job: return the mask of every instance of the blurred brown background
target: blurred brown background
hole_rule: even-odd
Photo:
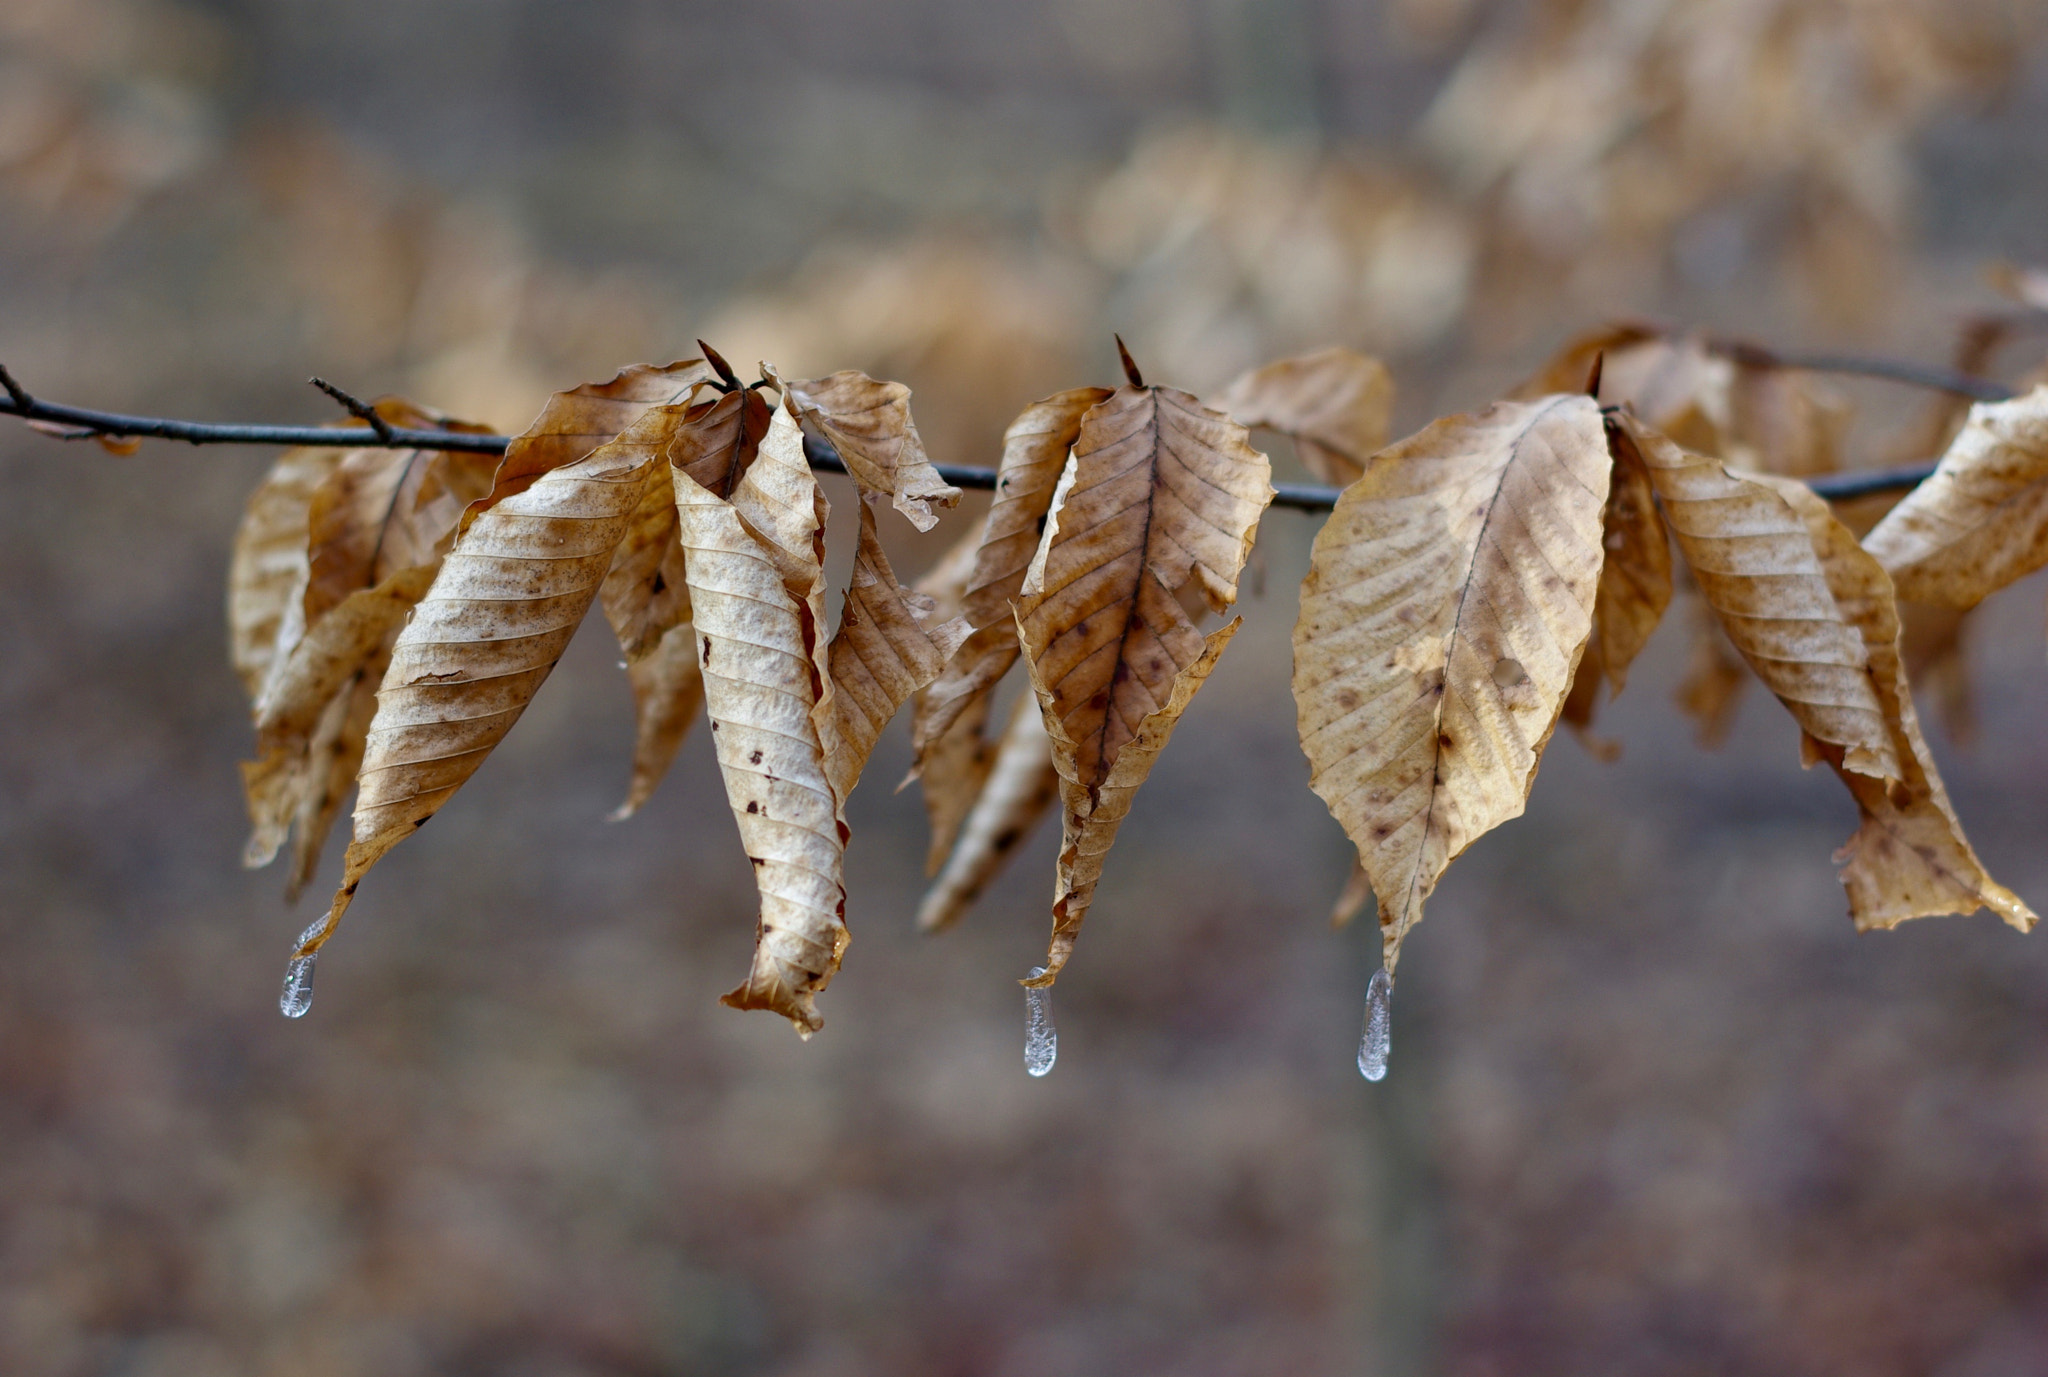
[[[899,727],[851,805],[851,953],[809,1046],[776,1019],[720,1009],[752,941],[752,889],[702,733],[646,812],[610,827],[631,733],[626,688],[602,633],[581,640],[497,759],[364,889],[302,1024],[278,1018],[275,990],[292,933],[273,873],[238,871],[246,726],[219,613],[229,537],[266,454],[152,445],[124,460],[6,425],[0,454],[0,1372],[38,1377],[1152,1374],[2018,1374],[2048,1371],[2048,949],[1978,915],[1857,939],[1827,858],[1854,820],[1834,780],[1798,772],[1792,726],[1754,692],[1724,750],[1703,755],[1671,700],[1687,651],[1676,615],[1601,730],[1627,744],[1610,766],[1561,733],[1529,811],[1453,869],[1402,964],[1391,1080],[1368,1087],[1350,1066],[1373,935],[1324,926],[1348,848],[1311,793],[1292,730],[1287,641],[1313,521],[1270,514],[1245,631],[1191,712],[1122,837],[1059,1004],[1063,1059],[1043,1083],[1022,1074],[1020,976],[1043,946],[1052,839],[1043,835],[958,933],[911,934],[924,838]],[[1277,352],[1340,342],[1385,354],[1402,384],[1401,426],[1487,400],[1575,330],[1628,311],[1758,336],[1942,360],[1964,318],[1996,305],[1985,265],[2048,260],[2048,5],[2002,0],[778,0],[732,6],[629,0],[0,0],[0,359],[52,398],[208,418],[325,419],[310,373],[516,429],[550,390],[712,341],[736,360],[903,377],[936,459],[982,465],[1024,401],[1105,375],[1118,328],[1155,379],[1203,389]],[[2048,765],[2040,580],[1995,598],[1970,627],[1977,743],[1934,742],[1989,869],[2038,907],[2048,902]],[[1923,398],[1845,383],[1862,407],[1857,462],[1892,463]],[[2042,360],[2038,335],[1986,365],[2014,377]]]

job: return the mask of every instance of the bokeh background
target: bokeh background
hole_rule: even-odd
[[[1325,924],[1348,859],[1293,740],[1287,641],[1313,520],[1268,516],[1239,636],[1126,825],[1058,1004],[1063,1059],[1043,1083],[1023,1076],[1018,977],[1043,947],[1053,839],[1041,836],[959,932],[913,935],[924,835],[898,727],[851,804],[852,948],[810,1045],[774,1018],[720,1009],[752,942],[752,888],[702,733],[638,819],[605,824],[626,777],[630,704],[601,627],[574,647],[507,745],[363,890],[302,1023],[278,1018],[275,988],[294,932],[273,873],[238,870],[247,711],[226,661],[222,594],[230,534],[267,454],[151,445],[130,459],[0,426],[0,1371],[34,1377],[1273,1374],[2021,1374],[2048,1371],[2048,948],[1977,915],[1856,938],[1828,859],[1855,819],[1833,779],[1798,771],[1793,726],[1753,692],[1717,754],[1672,703],[1690,648],[1680,608],[1599,730],[1626,748],[1610,765],[1561,732],[1529,810],[1454,867],[1402,963],[1392,1078],[1368,1087],[1351,1066],[1374,935]],[[1340,342],[1386,356],[1401,385],[1400,429],[1492,398],[1572,333],[1621,313],[1938,362],[1999,298],[1986,268],[2048,261],[2048,5],[2011,0],[769,0],[740,5],[621,0],[0,0],[0,361],[52,398],[209,419],[325,420],[310,373],[517,429],[549,390],[712,343],[800,374],[852,366],[908,381],[935,458],[983,465],[1026,400],[1108,374],[1116,328],[1156,379],[1203,390],[1276,353]],[[1989,869],[2038,907],[2048,903],[2048,732],[2040,580],[1987,603],[1963,642],[1975,731],[1951,692],[1934,748]],[[1927,400],[1880,384],[1836,384],[1860,409],[1851,463],[1911,458]],[[2008,380],[2041,363],[2048,339],[2022,330],[1973,364]],[[900,569],[932,557],[895,525]]]

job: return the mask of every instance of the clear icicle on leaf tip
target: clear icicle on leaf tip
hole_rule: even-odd
[[[1376,1082],[1383,1080],[1387,1073],[1391,1039],[1391,975],[1383,968],[1374,973],[1368,985],[1364,1027],[1357,1059],[1358,1070],[1367,1081]]]
[[[1051,988],[1028,988],[1024,989],[1026,1014],[1026,1029],[1024,1060],[1027,1073],[1035,1078],[1045,1077],[1053,1068],[1057,1057],[1057,1032],[1051,1008]],[[1034,977],[1044,974],[1045,968],[1041,966],[1032,968],[1029,974]]]
[[[280,1010],[285,1017],[294,1019],[302,1017],[309,1011],[312,1000],[315,965],[318,955],[317,951],[303,956],[294,955],[288,962],[280,996]],[[294,950],[316,935],[324,925],[324,919],[313,924],[301,933]]]

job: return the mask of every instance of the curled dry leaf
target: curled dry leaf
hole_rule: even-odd
[[[1688,666],[1674,694],[1677,705],[1695,723],[1695,739],[1703,749],[1715,750],[1725,743],[1735,721],[1744,688],[1751,681],[1747,664],[1732,646],[1714,610],[1701,597],[1691,598],[1690,632],[1692,643]]]
[[[551,670],[594,599],[643,495],[648,470],[665,462],[666,444],[684,408],[637,399],[629,403],[581,389],[552,400],[530,445],[514,444],[523,468],[511,478],[501,469],[490,496],[469,505],[457,541],[395,642],[370,729],[343,878],[326,919],[306,932],[295,955],[310,956],[331,936],[364,876],[390,849],[420,827],[464,784],[517,720]],[[530,472],[543,455],[568,458],[593,432],[578,429],[621,414],[635,417],[625,433],[545,472]],[[611,387],[632,378],[638,391],[653,392],[661,370],[628,370]],[[688,386],[669,380],[671,397]]]
[[[703,702],[695,639],[689,630],[690,606],[671,470],[678,467],[715,495],[727,496],[753,459],[769,423],[769,408],[756,392],[736,390],[690,404],[668,439],[667,463],[649,466],[642,495],[599,592],[599,601],[620,645],[636,707],[636,736],[627,798],[611,816],[615,821],[629,817],[646,802],[665,775]]]
[[[1061,781],[1064,827],[1053,910],[1054,931],[1044,970],[1027,984],[1050,986],[1069,957],[1116,830],[1175,722],[1234,631],[1235,623],[1204,639],[1182,604],[1185,596],[1219,613],[1230,605],[1261,513],[1273,496],[1268,458],[1249,446],[1246,429],[1183,392],[1134,382],[1087,410],[1048,515],[1044,535],[1023,584],[1016,612],[1022,649],[1045,719]]]
[[[1859,929],[1887,929],[1913,918],[1953,913],[1966,915],[1988,906],[2014,928],[2029,931],[2037,917],[2015,894],[1990,879],[1964,835],[1918,725],[1901,652],[1901,630],[1892,584],[1883,569],[1813,491],[1794,481],[1764,478],[1804,522],[1836,603],[1867,649],[1869,681],[1884,714],[1899,767],[1897,779],[1881,780],[1844,768],[1840,746],[1822,745],[1820,752],[1851,791],[1862,814],[1862,827],[1836,855],[1853,919]]]
[[[1028,694],[1018,700],[982,787],[959,829],[959,839],[919,906],[917,921],[920,931],[935,932],[952,926],[974,904],[1052,806],[1059,793],[1059,780],[1036,697]]]
[[[1604,552],[1593,613],[1593,629],[1564,710],[1564,720],[1583,731],[1593,723],[1595,688],[1604,679],[1613,698],[1622,693],[1629,668],[1659,624],[1673,593],[1673,571],[1670,542],[1646,468],[1632,452],[1615,453],[1601,539]]]
[[[1968,609],[1994,591],[2048,564],[2048,384],[2010,401],[1977,404],[1931,476],[1890,511],[1862,542],[1887,570],[1902,599]]]
[[[1312,766],[1311,785],[1354,841],[1377,898],[1387,968],[1446,868],[1477,836],[1520,814],[1592,628],[1611,466],[1597,405],[1584,395],[1559,395],[1443,419],[1378,454],[1363,477],[1346,490],[1315,542],[1295,634],[1294,686],[1301,742]]]
[[[292,899],[309,880],[361,756],[374,690],[399,623],[427,586],[466,504],[489,489],[493,459],[461,452],[365,448],[330,451],[318,459],[296,450],[281,458],[244,524],[231,583],[231,608],[240,647],[247,609],[266,608],[254,626],[269,651],[264,679],[251,696],[258,755],[242,769],[252,831],[242,859],[250,868],[269,864],[289,833],[296,836],[286,895]],[[478,433],[481,428],[447,419],[389,397],[374,406],[380,418],[400,427]],[[254,574],[266,559],[271,574],[244,585],[244,562]]]
[[[913,722],[913,745],[917,762],[912,774],[922,771],[933,748],[971,704],[982,701],[1014,664],[1019,653],[1012,607],[1021,594],[1025,576],[1040,543],[1054,493],[1086,412],[1112,395],[1110,390],[1090,387],[1064,391],[1030,405],[1008,428],[994,496],[960,601],[974,633],[923,697]]]
[[[918,757],[897,790],[918,781],[929,825],[926,874],[935,875],[958,838],[959,830],[987,778],[995,757],[996,743],[988,739],[986,727],[991,702],[985,693],[972,701]],[[986,529],[986,520],[979,521],[917,581],[916,591],[932,599],[941,615],[949,618],[963,615],[965,587]],[[931,709],[932,695],[947,673],[943,669],[939,679],[912,695],[912,737]],[[948,668],[967,652],[964,641]],[[1008,633],[1014,647],[1014,626]]]
[[[1266,427],[1292,438],[1302,462],[1320,481],[1341,487],[1359,477],[1370,457],[1387,443],[1394,391],[1391,375],[1380,361],[1341,347],[1275,361],[1242,374],[1209,403],[1249,428]]]
[[[941,478],[926,454],[909,409],[910,389],[901,383],[877,380],[849,369],[819,379],[778,382],[805,428],[831,444],[845,463],[849,474],[867,492],[884,495],[921,531],[929,531],[939,519],[933,507],[950,508],[958,503],[961,493]]]
[[[1877,779],[1898,779],[1901,761],[1872,684],[1862,637],[1838,607],[1803,520],[1772,485],[1757,477],[1733,472],[1717,460],[1691,453],[1624,412],[1611,426],[1617,452],[1638,456],[1647,466],[1669,526],[1695,582],[1734,648],[1768,689],[1783,702],[1808,738],[1839,751],[1844,770]]]
[[[308,518],[314,493],[339,463],[343,451],[309,447],[289,450],[278,459],[250,497],[234,541],[228,581],[228,603],[231,662],[253,705],[260,697],[281,646],[284,654],[303,632],[303,599],[309,573]]]

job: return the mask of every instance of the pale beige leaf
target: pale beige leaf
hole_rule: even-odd
[[[959,838],[919,906],[917,921],[920,931],[935,932],[952,926],[972,906],[1052,806],[1059,793],[1057,773],[1036,696],[1028,693],[1018,701],[981,789],[958,830]]]
[[[636,708],[636,739],[627,800],[611,815],[614,821],[631,816],[651,795],[672,762],[703,700],[694,640],[688,631],[690,605],[670,465],[681,469],[717,496],[728,496],[753,460],[769,423],[769,408],[756,392],[738,390],[688,405],[667,442],[667,463],[649,466],[642,495],[600,589],[599,600],[623,653]]]
[[[898,787],[898,791],[918,781],[928,821],[927,876],[936,875],[958,837],[960,828],[981,791],[996,754],[996,744],[985,735],[991,700],[983,693],[967,704],[940,736],[915,755],[912,768]],[[932,598],[943,617],[962,615],[966,588],[986,529],[986,519],[977,522],[916,582],[917,591]],[[964,642],[939,678],[912,696],[912,733],[914,747],[919,729],[931,711],[932,694],[969,650]],[[1008,636],[1014,648],[1014,622]]]
[[[1521,812],[1592,628],[1611,466],[1597,404],[1585,396],[1558,395],[1443,419],[1376,455],[1365,476],[1346,489],[1314,544],[1295,634],[1294,688],[1301,741],[1312,766],[1311,785],[1355,843],[1377,897],[1385,963],[1392,970],[1402,941],[1449,863],[1482,834]]]
[[[1292,438],[1302,462],[1320,481],[1341,487],[1359,477],[1370,457],[1387,443],[1394,393],[1391,375],[1380,361],[1338,346],[1273,362],[1243,373],[1209,403],[1249,428],[1266,427]]]
[[[1017,607],[1021,645],[1041,700],[1061,777],[1068,844],[1062,848],[1054,909],[1054,936],[1040,984],[1051,984],[1071,951],[1106,850],[1129,799],[1111,807],[1101,790],[1134,790],[1150,766],[1150,755],[1119,773],[1122,752],[1146,734],[1154,751],[1164,745],[1175,719],[1228,637],[1203,639],[1181,602],[1184,595],[1220,613],[1232,602],[1260,514],[1273,495],[1267,457],[1249,446],[1246,429],[1183,392],[1133,383],[1088,410],[1053,499],[1042,541],[1023,582]]]
[[[280,456],[250,497],[234,542],[228,584],[231,661],[253,705],[260,696],[280,649],[285,655],[304,629],[302,601],[308,577],[308,517],[314,494],[339,462],[343,451],[310,447],[290,450]]]
[[[1838,606],[1867,646],[1870,683],[1884,713],[1900,768],[1898,778],[1884,782],[1843,768],[1841,748],[1823,745],[1820,752],[1851,791],[1863,816],[1862,826],[1836,856],[1853,918],[1859,929],[1888,929],[1913,918],[1951,913],[1965,915],[1987,906],[2020,931],[2030,930],[2037,918],[2025,904],[1986,873],[1964,835],[1917,723],[1900,647],[1901,631],[1892,584],[1881,566],[1811,490],[1792,480],[1764,479],[1802,518]]]
[[[942,479],[926,454],[909,409],[910,389],[900,383],[876,380],[851,369],[816,379],[790,381],[782,385],[806,429],[812,429],[838,452],[856,483],[866,492],[884,496],[921,531],[929,531],[939,518],[933,507],[950,508],[957,504],[961,493]]]
[[[628,662],[627,673],[636,708],[636,735],[627,797],[609,817],[613,822],[632,817],[649,799],[666,774],[703,705],[704,695],[693,624],[685,622],[670,627],[653,649]]]
[[[395,643],[368,738],[343,878],[326,920],[308,931],[296,955],[311,955],[330,937],[365,874],[393,847],[420,827],[464,784],[515,723],[559,658],[593,600],[643,493],[648,467],[659,464],[682,407],[637,407],[632,428],[577,460],[469,507],[466,525]]]
[[[945,618],[932,596],[904,589],[896,579],[879,541],[872,505],[862,499],[857,553],[838,626],[829,648],[828,662],[835,709],[832,730],[825,735],[826,769],[836,797],[843,801],[857,780],[888,721],[914,693],[932,682],[969,634],[964,617]]]
[[[1370,876],[1360,861],[1354,856],[1352,866],[1337,899],[1333,903],[1330,918],[1332,929],[1341,929],[1348,926],[1365,905],[1374,900]]]
[[[1736,651],[1815,742],[1840,748],[1846,770],[1881,779],[1898,779],[1901,765],[1869,676],[1863,639],[1839,610],[1802,519],[1767,481],[1729,470],[1722,462],[1690,452],[1623,412],[1613,431],[1618,451],[1634,450],[1647,465],[1668,524],[1695,582]]]
[[[824,638],[822,544],[826,511],[803,454],[799,425],[786,407],[778,408],[760,450],[728,501],[707,490],[684,469],[674,470],[674,485],[705,695],[721,774],[761,896],[757,941],[748,979],[722,999],[735,1008],[768,1008],[788,1018],[805,1037],[823,1025],[813,1001],[835,974],[848,940],[844,919],[843,851],[848,832],[826,763],[825,733],[836,732],[836,706]]]
[[[923,696],[913,720],[914,775],[926,768],[929,752],[970,704],[983,700],[1014,664],[1019,653],[1012,610],[1039,542],[1059,478],[1087,410],[1112,396],[1110,390],[1090,387],[1059,392],[1028,407],[1007,429],[995,493],[962,595],[962,605],[974,633]]]
[[[1862,542],[1887,570],[1903,599],[1968,609],[1990,593],[2048,564],[2048,384],[2010,401],[1977,404],[1932,475],[1889,512]]]

